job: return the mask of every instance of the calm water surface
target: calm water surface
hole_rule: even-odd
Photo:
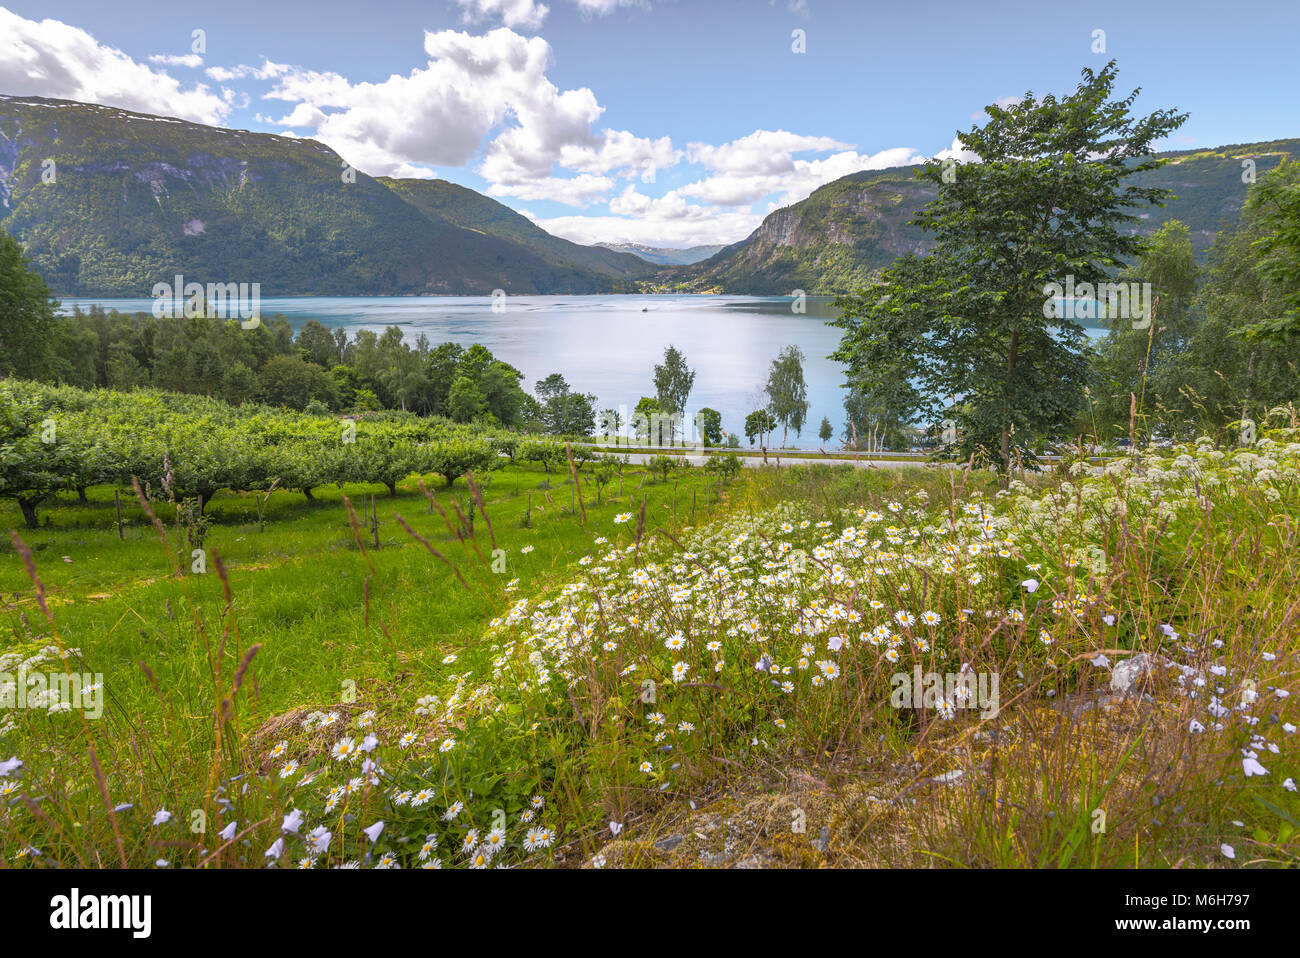
[[[600,408],[626,406],[630,411],[642,396],[654,395],[653,368],[669,343],[681,350],[697,376],[689,401],[690,413],[707,406],[721,411],[724,430],[742,435],[745,415],[764,404],[760,394],[770,363],[785,345],[795,344],[803,351],[810,409],[801,437],[790,436],[790,445],[813,449],[821,444],[816,435],[823,415],[829,418],[838,436],[843,429],[843,366],[827,358],[839,344],[840,331],[826,323],[836,315],[829,298],[808,298],[805,314],[795,314],[789,297],[612,295],[509,297],[501,312],[494,312],[490,297],[317,297],[263,298],[262,315],[284,314],[297,328],[308,319],[354,331],[399,326],[411,343],[422,332],[433,344],[450,341],[465,345],[480,343],[525,374],[525,389],[552,372],[561,372],[574,390],[597,395]],[[64,311],[92,304],[128,312],[151,310],[151,299],[68,299],[63,300]]]

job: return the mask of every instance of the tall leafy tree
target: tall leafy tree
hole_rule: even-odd
[[[744,432],[752,447],[757,440],[762,445],[766,445],[763,441],[764,437],[775,429],[777,424],[771,413],[765,409],[751,412],[746,418],[744,426]]]
[[[665,349],[663,362],[654,366],[654,382],[660,411],[670,416],[670,443],[674,437],[677,417],[681,417],[685,411],[687,402],[696,377],[696,372],[688,368],[684,355],[674,346],[670,344]]]
[[[1140,411],[1157,410],[1157,416],[1143,416],[1143,434],[1147,423],[1166,418],[1162,411],[1179,405],[1178,391],[1182,386],[1180,369],[1197,327],[1195,308],[1199,270],[1187,225],[1172,219],[1155,232],[1137,265],[1120,279],[1150,282],[1158,303],[1149,324],[1135,324],[1127,318],[1108,318],[1109,332],[1097,351],[1087,430],[1097,429],[1102,440],[1128,435],[1132,397],[1137,397]]]
[[[783,348],[771,364],[765,390],[768,400],[768,408],[772,415],[783,427],[783,447],[788,437],[788,432],[792,427],[799,436],[805,423],[810,404],[807,398],[807,386],[803,369],[804,355],[796,345],[790,345]]]
[[[55,311],[57,305],[43,279],[29,265],[18,242],[0,229],[0,376],[14,376],[24,378],[42,378],[51,371],[51,342],[57,323]]]
[[[930,162],[917,173],[936,187],[937,197],[914,220],[936,243],[927,257],[908,257],[883,271],[882,282],[841,301],[843,338],[837,357],[859,372],[911,356],[911,376],[920,391],[919,413],[950,410],[961,431],[963,455],[979,446],[1005,468],[1015,452],[1032,462],[1035,441],[1071,429],[1086,384],[1088,347],[1083,327],[1045,307],[1049,284],[1102,283],[1142,252],[1143,239],[1130,228],[1141,208],[1164,201],[1168,191],[1125,184],[1130,175],[1159,166],[1151,145],[1181,126],[1187,115],[1162,109],[1138,119],[1131,112],[1139,91],[1112,100],[1118,70],[1113,60],[1098,72],[1086,68],[1075,91],[1063,97],[1027,95],[1009,107],[987,106],[988,123],[957,135],[962,148],[975,162]]]
[[[1286,160],[1259,181],[1248,196],[1246,215],[1258,225],[1258,233],[1251,246],[1258,255],[1258,271],[1262,277],[1273,284],[1280,294],[1280,308],[1248,327],[1247,334],[1253,338],[1285,343],[1300,340],[1300,161]]]

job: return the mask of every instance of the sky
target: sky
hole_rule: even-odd
[[[214,125],[319,139],[367,174],[445,178],[492,196],[560,236],[580,242],[629,242],[672,247],[739,242],[771,212],[848,173],[961,155],[957,134],[981,123],[984,106],[1034,94],[1071,92],[1085,67],[1097,69],[1116,58],[1122,92],[1141,87],[1137,112],[1176,107],[1191,117],[1161,148],[1186,149],[1300,136],[1300,0],[1121,0],[996,0],[917,3],[835,0],[229,0],[217,4],[151,0],[107,4],[100,0],[0,0],[0,93],[89,101]]]

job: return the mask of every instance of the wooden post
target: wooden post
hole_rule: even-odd
[[[119,490],[115,489],[115,505],[117,521],[117,526],[119,534],[119,539],[124,539],[123,524],[120,500],[120,495]]]

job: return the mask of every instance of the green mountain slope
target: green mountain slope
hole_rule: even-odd
[[[578,269],[588,270],[619,278],[637,278],[649,276],[656,272],[653,265],[633,255],[599,246],[585,246],[553,236],[516,211],[471,189],[440,179],[407,179],[379,178],[380,182],[428,216],[488,235],[509,240],[557,263],[567,263]]]
[[[262,295],[486,294],[499,287],[511,293],[578,293],[618,291],[627,284],[618,268],[599,269],[549,253],[542,242],[520,243],[425,213],[382,182],[355,171],[349,175],[339,155],[316,141],[218,128],[95,105],[33,97],[0,97],[0,226],[18,238],[52,287],[62,294],[147,295],[155,284],[182,273],[188,282],[260,282]],[[600,249],[592,259],[599,264],[610,253]]]
[[[852,174],[825,185],[801,202],[771,213],[749,238],[692,267],[660,274],[660,284],[684,284],[693,289],[756,295],[789,295],[797,288],[811,294],[837,294],[864,285],[874,270],[909,252],[922,252],[928,247],[924,233],[907,223],[936,194],[933,184],[917,179],[914,166]],[[1300,140],[1292,139],[1167,153],[1170,162],[1159,169],[1135,176],[1134,183],[1171,189],[1176,196],[1164,207],[1142,212],[1136,230],[1149,234],[1171,217],[1189,224],[1197,253],[1204,254],[1218,231],[1238,219],[1246,193],[1241,160],[1253,157],[1258,178],[1286,157],[1300,157]]]

